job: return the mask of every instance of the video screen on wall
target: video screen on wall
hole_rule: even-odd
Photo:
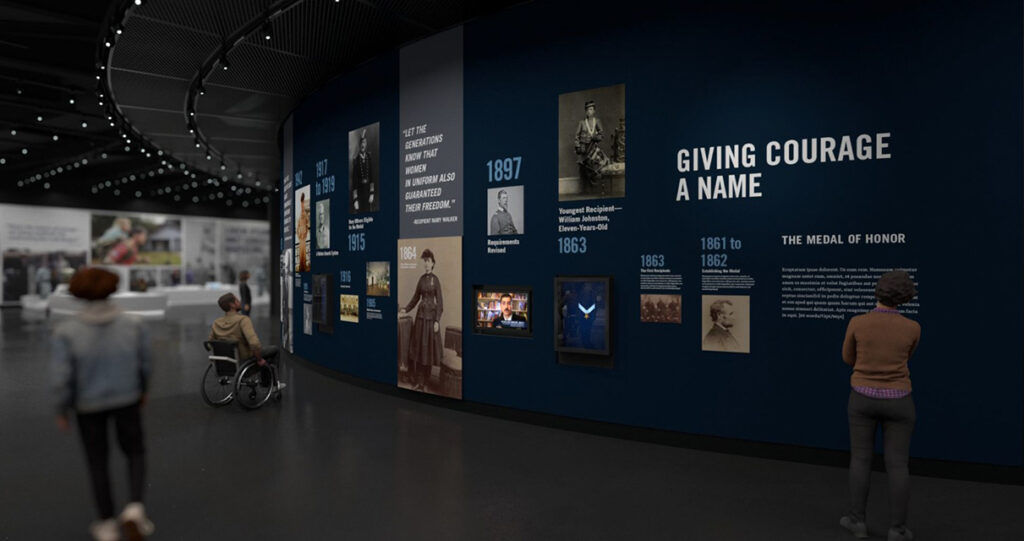
[[[611,276],[601,277],[555,277],[555,350],[561,352],[600,355],[609,355],[611,350]]]
[[[484,334],[519,336],[532,336],[531,302],[533,292],[529,287],[519,286],[488,286],[474,285],[475,316],[474,332]]]

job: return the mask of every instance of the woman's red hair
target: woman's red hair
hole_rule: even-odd
[[[91,267],[76,271],[69,282],[69,291],[73,296],[90,301],[105,299],[117,290],[119,275],[101,268]]]

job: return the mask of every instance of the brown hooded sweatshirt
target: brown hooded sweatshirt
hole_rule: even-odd
[[[215,319],[208,340],[220,340],[237,341],[240,360],[248,360],[261,350],[261,345],[250,318],[234,312],[228,312],[222,318]]]

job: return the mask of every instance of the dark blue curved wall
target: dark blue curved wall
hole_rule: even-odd
[[[785,320],[780,317],[780,269],[785,266],[916,267],[923,339],[910,365],[919,417],[911,453],[918,457],[1021,466],[1024,360],[1022,348],[1022,183],[1023,11],[1020,2],[992,2],[981,8],[954,1],[857,5],[857,9],[797,2],[783,8],[736,2],[711,7],[639,2],[578,7],[577,3],[537,1],[464,26],[464,154],[463,321],[464,399],[573,417],[727,437],[835,449],[847,447],[846,403],[850,371],[838,358],[846,322],[839,320]],[[312,259],[314,273],[354,272],[352,293],[366,296],[361,278],[364,261],[390,260],[395,276],[399,202],[399,52],[386,54],[333,80],[294,112],[294,169],[312,180],[316,160],[347,164],[347,131],[380,121],[382,205],[367,239],[367,252]],[[590,236],[587,254],[559,255],[557,247],[558,96],[566,92],[625,83],[629,149],[626,196],[608,234]],[[676,202],[678,177],[689,176],[694,198],[696,175],[676,172],[677,149],[752,141],[761,150],[767,141],[890,131],[892,159],[768,168],[759,158],[763,198]],[[557,364],[553,347],[552,277],[566,274],[606,274],[615,277],[615,366],[609,369]],[[734,255],[735,264],[758,281],[751,294],[751,354],[741,355],[700,351],[701,236],[741,237],[744,249]],[[334,334],[302,335],[301,293],[296,289],[295,353],[316,363],[357,376],[390,383],[396,382],[396,298],[383,302],[384,320],[334,325]],[[507,257],[486,254],[486,234],[487,160],[521,155],[527,214],[522,245]],[[471,284],[530,284],[535,295],[533,338],[517,339],[472,334]],[[680,326],[639,322],[639,255],[664,254],[668,265],[682,276],[683,321]],[[781,245],[781,234],[892,232],[908,235],[903,245],[794,247]],[[344,189],[332,199],[334,238],[343,239],[347,219]],[[334,169],[339,186],[347,186],[346,166]]]

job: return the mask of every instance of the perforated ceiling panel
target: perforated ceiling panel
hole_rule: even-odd
[[[277,131],[285,116],[303,99],[335,75],[378,54],[489,12],[496,11],[521,1],[417,0],[163,0],[146,2],[128,11],[123,33],[112,49],[109,76],[111,89],[124,117],[157,147],[186,163],[189,169],[266,188],[275,183],[280,171]],[[194,104],[196,134],[189,131],[190,107]],[[271,40],[263,38],[264,23],[269,20]],[[223,71],[221,58],[225,50],[230,67]],[[205,93],[197,93],[200,83]]]

